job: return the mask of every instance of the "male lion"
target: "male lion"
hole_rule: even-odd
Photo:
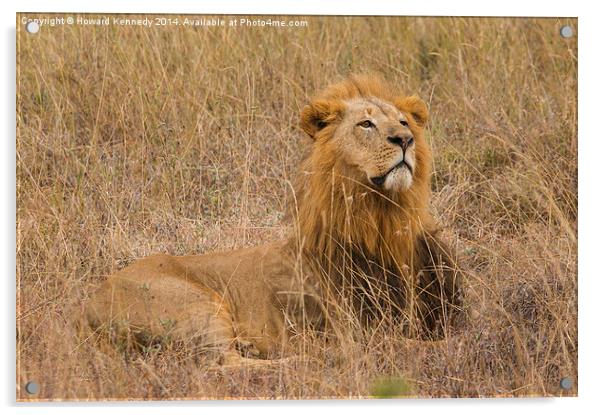
[[[95,329],[105,328],[139,342],[167,337],[204,350],[217,350],[223,360],[238,361],[245,356],[266,358],[280,355],[292,334],[309,328],[325,332],[334,318],[355,318],[363,324],[382,319],[404,326],[409,336],[439,337],[460,305],[460,286],[453,260],[438,237],[434,220],[429,212],[431,155],[423,134],[428,115],[425,103],[415,96],[407,97],[397,93],[380,79],[372,76],[353,76],[326,89],[301,111],[301,127],[313,141],[311,150],[302,165],[290,211],[294,226],[290,238],[262,246],[194,256],[155,255],[139,260],[108,278],[87,304],[86,318]]]

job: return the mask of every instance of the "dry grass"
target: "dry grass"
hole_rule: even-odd
[[[309,26],[301,29],[155,28],[56,26],[31,37],[18,28],[17,171],[18,399],[55,399],[275,398],[342,397],[376,395],[443,396],[575,395],[577,388],[565,393],[557,386],[563,376],[577,377],[577,245],[576,40],[558,37],[559,26],[578,23],[571,19],[308,18]],[[433,210],[460,247],[463,266],[469,273],[469,298],[474,317],[464,332],[435,344],[410,340],[376,328],[359,337],[343,332],[335,345],[306,336],[301,358],[260,369],[206,370],[184,349],[128,355],[78,339],[72,323],[91,290],[109,274],[135,259],[155,252],[184,254],[254,245],[281,237],[289,230],[281,221],[291,179],[307,143],[297,126],[299,110],[313,92],[351,72],[375,71],[428,101],[432,115],[428,133],[435,157]],[[29,379],[41,383],[40,394],[30,398],[22,387]]]

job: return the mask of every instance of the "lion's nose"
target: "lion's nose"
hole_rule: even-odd
[[[398,135],[396,136],[391,136],[387,137],[387,140],[391,143],[400,146],[405,151],[409,146],[413,144],[414,140],[413,136],[409,135],[400,136]]]

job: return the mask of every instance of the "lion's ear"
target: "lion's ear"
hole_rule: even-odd
[[[401,110],[410,114],[414,119],[417,125],[422,128],[426,125],[429,116],[427,107],[423,100],[416,96],[410,96],[400,100],[398,106]]]
[[[317,133],[331,123],[336,120],[341,109],[335,102],[327,100],[316,100],[304,107],[301,112],[301,127],[310,137],[315,139]]]

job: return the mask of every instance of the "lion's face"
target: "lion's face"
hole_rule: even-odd
[[[372,94],[370,90],[359,93],[358,88],[371,84],[364,81],[359,87],[349,81],[330,88],[304,108],[301,115],[301,127],[315,140],[314,149],[315,160],[329,161],[336,160],[336,174],[348,177],[383,192],[392,193],[406,192],[419,182],[424,188],[430,169],[430,153],[423,136],[423,130],[428,117],[428,111],[424,102],[416,96],[405,97],[388,94],[380,84],[372,87],[377,93]],[[327,165],[321,164],[320,171]]]
[[[411,187],[416,163],[416,148],[415,137],[410,128],[408,116],[393,105],[380,99],[372,98],[356,98],[345,102],[345,110],[341,121],[334,133],[332,140],[336,141],[342,156],[348,164],[361,172],[368,184],[377,188],[389,191],[405,191]]]

